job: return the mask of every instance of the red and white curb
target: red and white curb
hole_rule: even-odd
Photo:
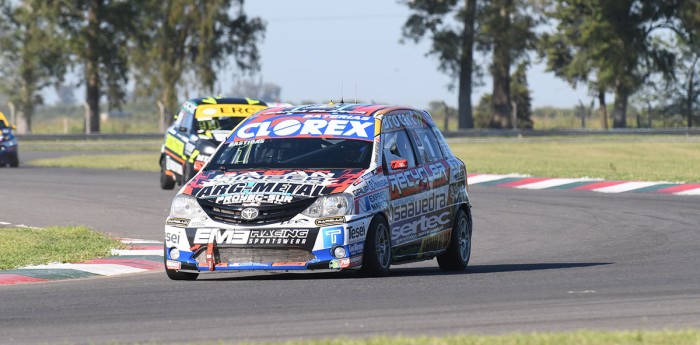
[[[468,174],[468,185],[482,185],[536,190],[553,189],[583,190],[604,193],[621,193],[628,192],[700,196],[700,184],[694,184],[663,182],[631,181],[608,181],[600,179],[586,178],[549,178],[531,177],[515,174],[500,175],[492,174]]]
[[[0,271],[0,285],[4,285],[33,282],[42,282],[54,280],[72,279],[96,276],[109,276],[150,271],[163,269],[163,242],[133,239],[119,239],[128,247],[124,249],[112,249],[112,256],[79,263],[54,263],[25,267],[17,269]]]

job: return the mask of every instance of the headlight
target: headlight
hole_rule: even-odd
[[[315,218],[323,217],[347,215],[352,213],[353,209],[352,197],[347,194],[338,194],[334,195],[331,195],[320,197],[311,205],[301,213],[304,215]]]
[[[12,146],[16,146],[17,144],[17,140],[18,139],[14,138],[7,140],[7,136],[5,139],[5,141],[0,140],[0,144],[4,145],[2,146],[8,146],[6,147]]]
[[[207,155],[211,155],[216,151],[216,147],[210,146],[206,146],[202,148],[202,153]]]
[[[181,194],[176,196],[173,200],[171,207],[170,213],[170,217],[182,218],[189,219],[193,219],[201,217],[206,217],[205,213],[198,203],[195,197],[190,196]]]

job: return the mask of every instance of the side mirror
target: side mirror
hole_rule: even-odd
[[[400,170],[407,169],[408,167],[408,165],[407,160],[392,160],[390,165],[392,170]]]

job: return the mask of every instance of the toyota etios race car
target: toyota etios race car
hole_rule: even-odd
[[[218,149],[204,169],[182,188],[174,199],[165,228],[165,264],[168,277],[177,280],[195,279],[200,272],[250,270],[358,269],[367,275],[386,276],[392,263],[436,258],[442,270],[463,270],[467,266],[471,251],[472,220],[468,195],[466,166],[453,154],[427,112],[400,107],[338,104],[266,109],[245,120]]]

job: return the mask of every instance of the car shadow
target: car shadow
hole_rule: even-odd
[[[412,267],[392,266],[389,277],[433,276],[456,275],[465,275],[532,271],[577,268],[581,268],[613,264],[606,262],[594,262],[590,263],[543,263],[478,265],[468,266],[467,270],[450,272],[442,271],[437,266],[433,267]],[[200,275],[197,281],[257,281],[280,280],[318,280],[331,279],[335,280],[344,279],[374,279],[361,276],[358,272],[354,271],[328,272],[301,271],[297,273],[277,272],[255,273],[230,273],[232,276],[210,275]]]

